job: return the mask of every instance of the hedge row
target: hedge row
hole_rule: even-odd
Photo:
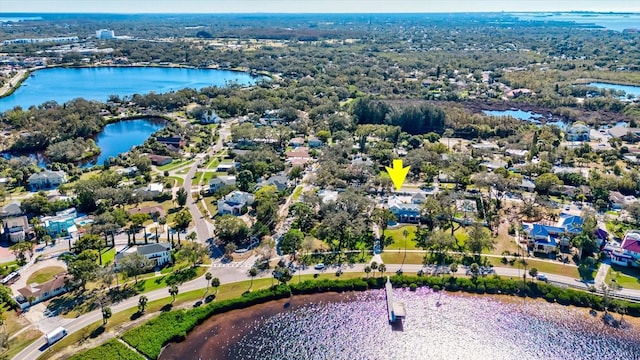
[[[286,286],[278,286],[272,289],[261,290],[243,295],[239,298],[210,303],[208,305],[188,310],[179,310],[166,312],[136,328],[129,330],[123,334],[122,339],[148,357],[154,359],[158,357],[163,346],[169,343],[182,341],[194,327],[213,315],[231,310],[244,308],[269,301],[290,297],[290,289]]]
[[[69,358],[69,360],[108,360],[112,359],[123,360],[145,360],[142,356],[136,353],[118,340],[112,339],[97,347],[82,353],[76,354]]]
[[[171,342],[182,341],[194,327],[215,314],[231,310],[244,308],[270,301],[288,297],[292,294],[309,294],[327,292],[364,291],[370,289],[379,289],[384,287],[387,278],[377,277],[370,277],[362,279],[309,280],[287,286],[283,285],[246,294],[239,298],[215,302],[195,309],[166,312],[138,327],[124,333],[122,339],[148,357],[154,360],[158,357],[163,346]],[[389,277],[394,287],[429,287],[437,291],[441,289],[454,292],[463,291],[474,293],[503,294],[541,298],[564,305],[573,305],[583,307],[590,307],[602,312],[603,308],[602,296],[574,289],[564,289],[543,283],[529,282],[525,284],[520,280],[509,279],[496,276],[484,277],[474,280],[464,277],[445,276],[441,277],[425,276],[409,276],[401,275]],[[614,309],[614,304],[624,304],[627,308],[627,313],[632,316],[640,316],[640,303],[615,300],[609,306],[610,311]],[[103,356],[103,360],[112,359]]]

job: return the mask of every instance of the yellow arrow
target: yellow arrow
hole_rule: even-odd
[[[396,190],[400,190],[404,182],[410,168],[409,166],[403,168],[403,162],[401,159],[393,160],[393,168],[385,167],[396,189]]]

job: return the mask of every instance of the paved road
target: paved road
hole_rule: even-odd
[[[101,320],[102,316],[99,309],[75,319],[63,319],[59,317],[48,318],[45,325],[44,321],[40,324],[34,325],[45,333],[59,326],[65,326],[71,334],[94,322]],[[218,277],[223,284],[247,280],[249,267],[243,265],[249,262],[224,264],[217,261],[208,269],[214,277]],[[14,357],[14,359],[34,359],[41,355],[46,350],[44,338],[30,345]],[[549,281],[557,284],[586,289],[587,285],[577,279],[561,275],[547,274]],[[435,268],[412,264],[386,264],[387,268],[386,274],[393,274],[400,268],[406,272],[415,272],[422,270],[431,271]],[[361,272],[364,276],[364,267],[368,264],[353,264],[355,265],[330,266],[321,272],[333,273],[340,269],[345,272]],[[204,276],[179,286],[180,293],[199,289],[203,289],[203,294],[207,283]],[[113,314],[130,308],[137,307],[138,295],[111,306]],[[499,268],[494,268],[495,274],[515,278],[521,278],[523,274],[522,270],[510,268]],[[169,296],[167,289],[160,289],[145,294],[151,302]],[[633,296],[640,299],[640,290],[622,289],[618,294],[628,296]],[[310,267],[298,271],[293,275],[312,274],[320,272]],[[256,278],[271,278],[271,271],[263,271]],[[457,275],[465,275],[466,267],[460,266]]]

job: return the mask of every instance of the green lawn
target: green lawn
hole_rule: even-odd
[[[406,225],[391,229],[386,229],[384,232],[385,237],[390,237],[393,239],[393,243],[385,247],[386,250],[396,250],[405,248],[405,241],[403,233],[405,229],[408,230],[408,235],[406,239],[406,249],[409,250],[420,249],[416,247],[415,237],[416,225]]]
[[[33,273],[27,280],[27,284],[35,283],[42,284],[54,278],[58,274],[65,272],[65,268],[58,266],[50,266],[52,267],[47,267],[39,270]]]
[[[102,261],[103,265],[106,265],[113,262],[116,253],[115,248],[111,247],[113,248],[104,249],[102,253]]]
[[[615,279],[619,286],[626,289],[633,289],[640,290],[640,270],[632,268],[613,265],[612,266],[607,275],[606,280],[609,284],[615,275]]]
[[[411,252],[406,253],[406,259],[404,251],[398,252],[396,249],[392,251],[386,251],[381,254],[381,257],[384,263],[391,264],[402,264],[403,260],[405,264],[424,264],[424,259],[425,253],[421,253]]]
[[[217,167],[220,163],[220,159],[216,156],[213,156],[210,161],[206,164],[205,168],[208,169],[216,169]]]
[[[534,267],[541,273],[554,274],[566,276],[580,279],[580,275],[577,267],[560,263],[556,263],[544,261],[536,260],[530,258],[526,258],[527,266],[527,271]],[[511,267],[524,269],[523,265],[516,260],[515,264],[512,267],[508,264],[502,264],[501,258],[495,257],[485,257],[488,261],[496,267]]]
[[[294,191],[292,197],[292,198],[294,201],[298,200],[298,199],[302,193],[303,189],[303,186],[298,186]]]
[[[182,160],[175,160],[168,164],[157,167],[159,171],[169,171],[174,170],[181,167],[186,166],[193,164],[195,160],[191,159],[191,160],[184,159]]]
[[[171,177],[167,177],[167,179],[170,179],[174,181],[174,187],[176,186],[176,182],[177,182],[177,186],[182,186],[184,182],[184,179],[180,177],[169,176]]]

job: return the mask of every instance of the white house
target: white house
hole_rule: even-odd
[[[417,223],[420,218],[420,209],[419,198],[415,198],[411,196],[398,196],[394,195],[389,197],[387,204],[388,208],[395,216],[398,222],[405,223]]]
[[[66,177],[66,173],[63,171],[55,171],[45,170],[41,172],[31,175],[28,180],[30,186],[33,191],[44,189],[54,188],[59,186],[67,181]]]
[[[201,125],[202,124],[217,124],[221,122],[221,118],[212,110],[208,110],[203,113],[203,114],[200,120]]]
[[[154,262],[154,266],[162,266],[172,261],[170,252],[172,247],[170,243],[166,242],[162,242],[158,243],[154,243],[145,245],[141,245],[134,248],[130,248],[125,251],[120,253],[116,255],[115,260],[116,267],[118,266],[117,264],[121,262],[123,258],[135,252],[146,257],[148,259]]]
[[[217,204],[218,210],[218,214],[222,215],[225,214],[240,215],[243,207],[253,204],[254,199],[254,195],[243,191],[236,190],[230,193],[223,198],[218,200]]]
[[[225,186],[235,186],[236,184],[236,177],[231,175],[228,175],[224,176],[219,176],[214,178],[209,181],[209,192],[211,192],[212,193]]]
[[[238,167],[237,166],[235,162],[222,162],[224,163],[220,163],[216,168],[216,172],[223,172],[227,173],[231,171],[233,168],[234,170]]]
[[[23,288],[17,290],[20,295],[16,299],[16,300],[21,308],[23,310],[33,305],[51,298],[67,291],[66,284],[68,279],[71,279],[64,274],[55,275],[55,278],[42,284],[32,283]],[[29,301],[31,297],[33,298],[30,304]]]
[[[633,266],[640,267],[640,230],[631,230],[626,233],[620,245],[620,247],[611,252],[611,259],[612,263],[623,266]]]
[[[566,132],[566,139],[569,141],[590,141],[590,127],[582,122],[578,121],[567,127]]]
[[[281,175],[276,175],[272,176],[265,180],[264,180],[260,183],[260,187],[272,185],[275,185],[278,191],[282,191],[287,189],[291,183],[286,175],[280,174]]]

